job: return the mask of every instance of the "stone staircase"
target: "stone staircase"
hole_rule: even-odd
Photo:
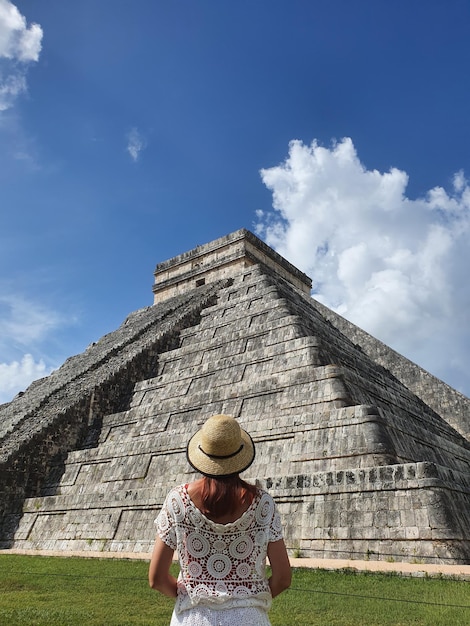
[[[169,487],[194,477],[185,457],[185,445],[189,437],[209,415],[221,412],[235,415],[256,441],[257,457],[247,476],[270,489],[282,511],[289,547],[312,557],[318,552],[350,558],[356,554],[411,555],[419,559],[448,558],[448,547],[436,549],[431,500],[438,498],[450,476],[436,464],[453,468],[453,481],[470,462],[470,453],[460,435],[430,409],[420,413],[423,403],[386,372],[378,372],[360,350],[339,338],[313,315],[307,318],[301,302],[283,297],[283,287],[257,267],[253,267],[218,293],[217,303],[202,310],[199,323],[179,332],[179,347],[157,355],[155,376],[135,383],[128,410],[102,416],[97,446],[69,452],[59,481],[50,480],[43,489],[44,496],[26,499],[23,516],[15,536],[15,547],[24,549],[150,551],[154,538],[153,520]],[[468,483],[462,473],[460,483],[462,503],[468,502]],[[305,334],[306,326],[317,329],[317,334]],[[325,345],[324,333],[331,339]]]
[[[371,358],[373,339],[347,334],[305,292],[264,262],[243,264],[237,247],[237,267],[228,278],[217,264],[217,246],[211,246],[210,268],[218,273],[218,281],[204,283],[201,262],[197,263],[198,286],[184,293],[171,275],[164,286],[175,295],[129,317],[122,327],[62,366],[50,381],[46,379],[13,405],[26,407],[22,414],[9,407],[3,441],[0,489],[10,503],[4,515],[3,546],[24,549],[73,551],[150,552],[154,539],[154,519],[169,488],[195,478],[184,453],[188,439],[212,413],[234,414],[256,441],[256,459],[244,477],[268,489],[280,506],[288,549],[305,557],[463,563],[470,560],[470,443],[463,433],[411,390],[391,371]],[[180,267],[176,278],[191,283],[191,273]],[[180,263],[189,263],[196,254],[186,254]],[[33,466],[37,449],[43,465]]]

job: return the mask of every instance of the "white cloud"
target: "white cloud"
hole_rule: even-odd
[[[15,361],[8,363],[0,363],[0,403],[11,401],[17,393],[27,388],[32,381],[47,375],[51,372],[51,368],[47,368],[42,359],[36,362],[31,354],[25,354],[20,361]]]
[[[135,163],[138,159],[142,150],[146,148],[146,143],[144,139],[140,133],[135,127],[127,134],[127,150],[131,157]]]
[[[8,0],[0,0],[0,59],[2,63],[0,67],[0,111],[4,111],[12,106],[19,94],[26,91],[26,69],[28,63],[38,61],[42,45],[43,30],[38,24],[32,24],[28,26],[25,17],[21,15],[17,7]]]
[[[25,346],[29,346],[33,342],[37,342],[41,341],[54,330],[63,324],[62,316],[42,305],[38,305],[19,295],[5,295],[0,297],[0,337],[7,338],[9,342]],[[0,345],[4,342],[0,338]]]
[[[313,279],[314,297],[432,372],[457,387],[467,380],[470,342],[470,289],[464,275],[470,264],[470,248],[467,243],[470,229],[470,188],[462,171],[455,174],[451,192],[439,187],[430,190],[424,198],[410,199],[406,196],[407,173],[394,168],[387,172],[366,169],[360,161],[351,139],[347,138],[326,148],[314,142],[310,145],[292,140],[286,160],[278,166],[261,170],[262,181],[273,193],[273,210],[258,213],[256,232],[278,251]]]
[[[26,90],[26,82],[24,76],[19,74],[8,76],[0,82],[0,111],[4,111],[11,107],[17,96]]]
[[[9,294],[0,296],[0,353],[2,361],[0,365],[0,403],[10,401],[17,392],[25,389],[35,379],[49,374],[53,368],[43,358],[32,356],[35,350],[41,351],[41,345],[45,342],[50,342],[55,333],[71,321],[46,307],[18,295]]]
[[[41,27],[37,24],[33,24],[28,28],[25,17],[21,15],[16,6],[12,4],[9,0],[0,0],[0,56],[11,59],[18,60],[23,62],[38,61],[41,49],[42,31]]]

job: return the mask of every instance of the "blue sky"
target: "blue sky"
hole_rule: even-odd
[[[464,393],[470,396],[470,288],[468,284],[470,209],[469,39],[470,5],[466,0],[355,0],[257,0],[230,2],[211,0],[84,0],[0,1],[0,402],[4,402],[106,333],[116,329],[130,312],[152,303],[153,270],[159,262],[243,227],[250,229],[312,277],[316,297]]]

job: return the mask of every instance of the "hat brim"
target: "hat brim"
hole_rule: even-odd
[[[197,471],[206,476],[216,478],[216,477],[229,476],[243,472],[253,463],[255,456],[255,449],[253,441],[250,435],[241,428],[242,449],[236,454],[227,458],[218,458],[206,455],[200,447],[201,435],[201,431],[198,431],[190,440],[187,446],[186,453],[187,459],[190,465]]]

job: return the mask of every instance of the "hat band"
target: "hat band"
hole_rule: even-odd
[[[200,445],[198,445],[198,449],[206,456],[210,458],[217,459],[226,459],[231,458],[239,454],[242,449],[243,449],[244,445],[243,443],[242,443],[237,451],[228,455],[217,455],[206,453]]]

